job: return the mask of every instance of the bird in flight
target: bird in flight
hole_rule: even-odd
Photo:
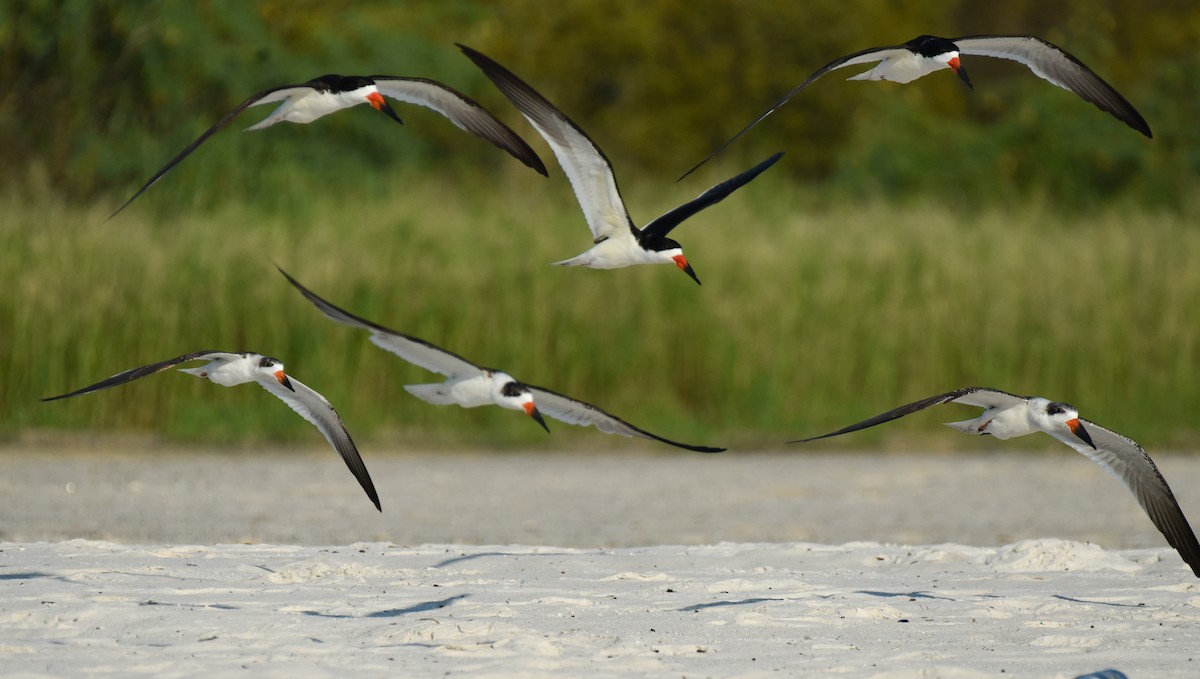
[[[127,370],[94,384],[62,395],[40,399],[50,401],[78,396],[109,388],[170,369],[187,362],[202,360],[208,363],[197,367],[178,369],[182,372],[228,387],[253,382],[258,384],[281,400],[302,417],[317,427],[342,458],[376,508],[381,511],[380,501],[370,476],[347,430],[332,406],[322,395],[285,373],[283,362],[275,358],[252,352],[197,351],[156,363]]]
[[[969,89],[975,89],[961,61],[961,56],[986,56],[1019,62],[1027,67],[1037,76],[1061,88],[1071,91],[1147,137],[1152,137],[1152,132],[1142,115],[1116,90],[1077,58],[1051,43],[1032,35],[976,35],[950,39],[923,34],[901,45],[868,48],[833,60],[820,68],[682,176],[686,177],[826,73],[849,66],[877,63],[873,68],[853,76],[848,80],[887,80],[899,83],[907,83],[938,70],[948,69],[955,73]]]
[[[457,46],[484,72],[522,113],[547,141],[572,185],[594,239],[592,247],[581,255],[555,264],[603,269],[620,268],[638,264],[673,263],[699,284],[699,279],[684,255],[681,244],[667,236],[679,224],[704,209],[717,203],[773,165],[784,154],[778,153],[745,172],[712,187],[697,197],[665,213],[640,229],[636,227],[625,206],[610,162],[593,140],[566,116],[526,83],[490,58],[466,46]]]
[[[670,440],[635,426],[590,404],[544,388],[520,382],[505,372],[480,366],[458,355],[418,338],[395,331],[352,314],[325,300],[303,286],[283,270],[279,269],[289,282],[328,318],[337,322],[370,331],[370,342],[415,365],[447,377],[446,381],[428,384],[405,385],[405,390],[426,402],[437,405],[458,405],[464,408],[492,405],[523,412],[549,432],[542,414],[572,425],[593,426],[606,433],[649,439],[696,452],[717,453],[726,449],[686,444]]]
[[[967,387],[916,401],[830,433],[793,442],[802,443],[840,435],[868,428],[945,403],[955,403],[985,408],[978,417],[946,424],[960,431],[974,435],[991,435],[1002,440],[1037,432],[1044,432],[1073,448],[1120,480],[1133,495],[1154,524],[1196,574],[1200,578],[1200,544],[1165,479],[1151,458],[1135,441],[1080,417],[1073,406],[1039,397],[1024,397],[989,388]]]
[[[524,140],[475,101],[451,88],[430,79],[380,75],[370,76],[347,76],[327,74],[301,84],[274,87],[252,95],[215,123],[153,175],[139,190],[108,218],[114,217],[195,150],[210,137],[230,124],[242,112],[249,107],[282,102],[270,115],[246,130],[259,130],[283,121],[306,124],[331,113],[362,104],[367,104],[398,122],[403,123],[385,97],[431,109],[443,115],[458,127],[487,140],[543,175],[547,175],[546,166]]]

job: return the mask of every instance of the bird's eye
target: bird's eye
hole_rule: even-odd
[[[272,358],[268,357],[263,357],[260,361],[260,367],[266,368],[270,368],[276,364],[276,360]]]
[[[1052,403],[1047,406],[1046,414],[1052,415],[1056,415],[1065,413],[1065,408],[1063,404],[1059,403]]]

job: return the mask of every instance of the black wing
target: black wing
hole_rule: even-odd
[[[750,169],[732,178],[713,186],[694,199],[671,210],[650,222],[642,230],[642,236],[666,236],[673,228],[700,211],[721,201],[734,191],[748,183],[780,159],[784,153],[779,152]]]
[[[953,401],[963,402],[968,405],[977,405],[988,408],[995,398],[1025,400],[1021,397],[996,390],[978,387],[968,387],[930,397],[907,404],[863,421],[824,435],[791,441],[787,443],[802,443],[836,436],[872,427],[934,406]],[[982,393],[989,398],[983,399],[972,397]],[[989,404],[984,404],[985,399]]]
[[[720,145],[701,161],[679,177],[678,181],[686,177],[730,145],[730,144],[787,102],[794,96],[828,72],[846,66],[883,60],[897,53],[897,49],[907,51],[904,46],[887,46],[870,48],[837,58],[818,69],[804,81],[785,95],[759,116],[732,137]]]
[[[156,363],[127,370],[94,384],[66,394],[40,399],[44,401],[49,401],[72,397],[89,393],[115,386],[167,370],[185,362],[202,359],[209,360],[223,357],[234,358],[239,355],[225,352],[209,351],[194,352]]]
[[[113,218],[211,136],[231,123],[234,118],[248,107],[282,100],[300,91],[313,89],[306,85],[285,85],[260,92],[251,96],[225,115],[151,177],[140,189],[107,219]]]

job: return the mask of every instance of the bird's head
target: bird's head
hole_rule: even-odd
[[[272,357],[264,356],[260,358],[257,366],[257,370],[275,380],[285,387],[290,390],[295,391],[285,372],[283,363],[279,360]]]
[[[973,85],[960,61],[959,47],[952,41],[948,39],[929,35],[922,35],[909,41],[905,46],[922,57],[932,59],[943,64],[954,72],[964,83],[968,88],[973,90]]]
[[[961,65],[959,53],[956,50],[952,52],[948,52],[939,57],[939,60],[943,60],[946,65],[960,78],[969,89],[973,90],[973,85],[965,69]]]
[[[644,244],[647,248],[656,253],[657,257],[664,262],[672,262],[681,270],[692,278],[696,283],[701,284],[692,267],[683,254],[682,246],[672,239],[665,237],[660,237]]]
[[[1094,450],[1096,447],[1079,417],[1078,411],[1071,405],[1038,397],[1030,400],[1030,413],[1035,423],[1046,431],[1059,430],[1068,432],[1081,440]]]
[[[376,110],[383,112],[400,124],[403,124],[403,122],[381,93],[376,89],[372,88],[365,96],[368,103]]]
[[[549,433],[548,427],[543,417],[535,405],[533,395],[529,388],[506,375],[502,373],[496,373],[493,377],[493,384],[499,387],[497,402],[503,407],[524,412]]]

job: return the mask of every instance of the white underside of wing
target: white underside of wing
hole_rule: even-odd
[[[372,329],[370,341],[381,348],[392,353],[413,364],[433,372],[454,378],[466,378],[485,374],[481,368],[453,354],[434,346],[399,335],[385,333]]]
[[[533,395],[535,405],[542,414],[565,423],[580,426],[594,426],[602,432],[632,437],[649,438],[632,426],[592,405],[535,387],[529,387]]]
[[[294,390],[290,390],[271,377],[259,377],[255,382],[280,399],[299,415],[319,429],[325,437],[339,452],[347,446],[354,447],[349,436],[331,404],[320,394],[289,375],[288,379]]]
[[[476,118],[491,118],[478,106],[470,103],[457,93],[431,82],[419,80],[391,79],[376,79],[376,86],[379,92],[385,96],[393,99],[433,110],[444,116],[463,131],[470,131],[465,121]]]
[[[594,240],[617,237],[630,234],[627,210],[617,188],[612,170],[607,161],[596,150],[587,138],[578,134],[570,125],[563,125],[560,134],[568,140],[570,145],[555,142],[539,128],[550,143],[551,147],[570,182],[583,212]]]
[[[1007,409],[1019,405],[1027,403],[1028,399],[1001,391],[989,389],[979,389],[953,399],[951,402],[992,409]]]
[[[1021,37],[988,37],[963,40],[957,42],[961,54],[993,57],[1019,62],[1027,67],[1037,76],[1063,89],[1072,90],[1071,86],[1062,77],[1068,73],[1078,76],[1086,75],[1086,71],[1070,60],[1058,50],[1036,39]]]

